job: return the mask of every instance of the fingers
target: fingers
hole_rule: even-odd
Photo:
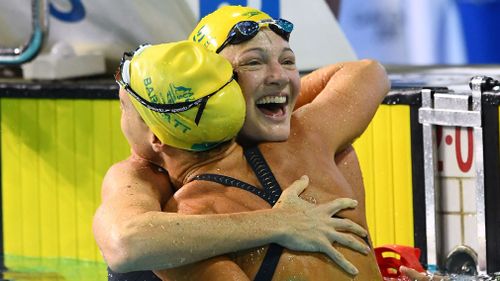
[[[324,253],[328,256],[345,271],[352,275],[357,275],[359,272],[356,267],[345,258],[339,251],[334,248],[330,246],[330,247],[326,248],[326,250]]]
[[[295,193],[293,194],[299,195],[306,189],[309,184],[309,180],[308,176],[304,175],[301,178],[295,181],[286,189],[285,190],[290,189]]]
[[[400,271],[403,275],[404,276],[408,277],[412,280],[422,281],[426,281],[430,280],[428,276],[415,270],[404,266],[400,266],[399,269],[399,273]]]
[[[304,175],[299,179],[295,181],[289,186],[283,190],[281,197],[285,198],[294,197],[298,198],[299,195],[306,189],[309,184],[309,179],[308,177]],[[293,195],[294,196],[289,196],[289,195]]]
[[[435,276],[430,276],[426,274],[404,266],[400,266],[399,270],[403,275],[404,276],[416,281],[441,281],[449,280],[449,278],[443,276],[439,276],[433,275]]]
[[[284,189],[277,202],[273,208],[293,208],[297,209],[303,208],[303,204],[302,199],[299,198],[299,195],[306,189],[309,184],[309,178],[304,175],[299,179],[293,182],[291,185]]]
[[[366,255],[367,254],[371,251],[369,247],[364,243],[356,239],[352,236],[350,234],[335,232],[330,235],[330,241],[335,241],[340,244]]]
[[[348,198],[339,198],[330,202],[322,204],[321,209],[328,213],[332,216],[340,211],[344,209],[350,208],[354,208],[358,205],[358,201]]]
[[[338,231],[350,232],[355,234],[361,237],[365,237],[369,234],[368,233],[363,227],[356,223],[348,219],[337,218],[333,218],[333,227]]]

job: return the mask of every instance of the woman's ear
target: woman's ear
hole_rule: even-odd
[[[164,146],[165,146],[154,133],[151,132],[150,136],[149,137],[151,146],[156,153],[163,151]]]

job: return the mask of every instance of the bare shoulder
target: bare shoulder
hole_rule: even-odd
[[[136,197],[140,195],[152,197],[162,203],[166,202],[172,195],[173,193],[168,175],[165,170],[144,160],[132,156],[124,160],[116,163],[109,168],[104,178],[102,188],[102,192],[103,202],[108,196],[115,197],[122,197],[126,195],[135,195],[135,200],[140,199]]]
[[[161,211],[161,207],[172,195],[168,175],[149,162],[132,157],[112,165],[108,170],[103,181],[101,193],[102,197],[100,205],[95,213],[93,221],[93,230],[95,239],[107,262],[120,264],[123,260],[129,258],[128,254],[135,255],[136,251],[130,243],[136,235],[142,235],[140,226],[144,224],[144,220],[150,218],[149,214]],[[122,249],[130,249],[125,251]]]
[[[145,163],[138,162],[132,157],[111,166],[104,177],[101,193],[101,203],[96,211],[93,224],[94,234],[101,248],[108,245],[109,232],[110,226],[114,226],[114,230],[122,229],[130,220],[152,211],[161,211],[162,205],[173,195],[167,174],[157,172],[149,165],[144,166]]]

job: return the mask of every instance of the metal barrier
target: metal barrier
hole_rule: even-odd
[[[48,19],[49,15],[48,10],[48,0],[32,0],[31,6],[32,10],[32,33],[27,43],[17,48],[0,48],[0,65],[5,64],[12,65],[25,63],[36,57],[43,45],[46,33],[48,33]]]
[[[494,213],[489,214],[489,221],[487,221],[486,211],[492,207],[485,195],[489,192],[491,198],[496,196],[491,192],[499,186],[485,185],[485,177],[490,175],[491,171],[486,172],[486,164],[483,156],[495,153],[489,144],[488,153],[484,149],[483,141],[492,137],[483,135],[484,121],[493,122],[496,118],[487,119],[484,115],[482,108],[483,92],[490,92],[499,87],[500,83],[492,78],[484,76],[475,76],[470,81],[471,93],[456,93],[452,91],[439,92],[426,89],[422,89],[422,106],[419,110],[419,120],[423,128],[424,167],[425,183],[426,228],[427,260],[429,267],[436,266],[440,270],[448,273],[474,275],[480,273],[498,271],[498,264],[493,263],[498,259],[497,244],[495,237],[490,236],[487,240],[488,229],[494,228],[495,223],[490,222],[496,218]],[[460,127],[470,128],[471,138],[474,142],[473,150],[469,155],[474,155],[474,176],[475,212],[466,214],[470,217],[475,217],[476,227],[475,236],[468,238],[472,241],[460,241],[465,245],[456,245],[450,252],[445,245],[446,233],[453,232],[458,236],[459,230],[452,227],[445,227],[444,216],[445,210],[442,204],[443,190],[438,179],[436,132],[437,126]],[[497,143],[493,148],[499,147]]]

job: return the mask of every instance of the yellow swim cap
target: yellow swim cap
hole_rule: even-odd
[[[233,26],[239,22],[244,21],[253,21],[257,22],[266,19],[273,20],[268,14],[254,8],[241,6],[224,6],[202,18],[189,37],[190,40],[200,43],[208,49],[215,52],[226,39]]]
[[[200,45],[190,41],[146,46],[138,49],[128,64],[123,64],[123,72],[129,81],[124,81],[125,87],[129,82],[132,103],[148,126],[162,142],[173,147],[194,151],[200,151],[207,150],[235,137],[243,125],[245,114],[245,101],[240,88],[236,81],[232,79],[233,75],[233,70],[230,63],[221,56],[207,50]],[[157,107],[172,107],[184,105],[168,113],[157,112]]]

